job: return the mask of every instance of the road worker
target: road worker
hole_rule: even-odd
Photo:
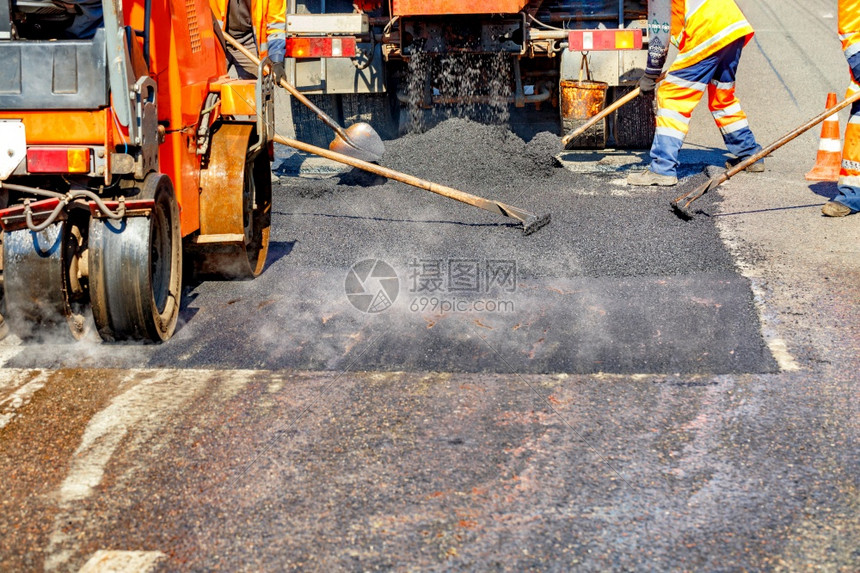
[[[860,211],[860,103],[856,102],[852,105],[850,118],[845,134],[842,161],[838,184],[838,195],[822,207],[822,214],[831,217],[842,217]],[[849,65],[852,81],[848,89],[848,96],[860,90],[860,0],[839,0],[838,5],[839,14],[838,29],[844,54]]]
[[[221,25],[222,29],[251,52],[256,52],[261,59],[268,56],[271,61],[275,83],[279,83],[285,75],[284,64],[286,39],[286,8],[284,0],[209,0],[215,18]],[[254,79],[257,75],[257,66],[228,43],[226,47],[228,62],[240,79]]]
[[[722,134],[726,147],[736,157],[727,163],[728,167],[760,151],[761,147],[757,143],[735,93],[735,80],[738,63],[744,46],[755,33],[734,0],[671,0],[670,41],[680,49],[656,95],[658,108],[655,134],[650,153],[652,160],[647,170],[629,175],[626,181],[632,185],[652,185],[669,186],[677,184],[678,155],[689,128],[689,122],[693,111],[707,89],[709,108]],[[649,52],[647,68],[639,84],[641,91],[646,93],[654,90],[668,53],[668,44],[665,49]],[[761,160],[747,167],[747,171],[762,172],[765,161]]]

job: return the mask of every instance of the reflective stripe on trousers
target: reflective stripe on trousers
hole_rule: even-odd
[[[860,102],[855,102],[851,108],[851,116],[845,133],[843,149],[843,155],[838,184],[839,195],[834,199],[856,211],[860,211]],[[857,92],[860,88],[856,82],[852,82],[848,90],[847,97]]]
[[[746,116],[735,94],[735,76],[745,40],[741,38],[710,56],[691,66],[670,72],[657,90],[657,130],[651,150],[651,170],[662,175],[677,175],[678,155],[689,128],[689,122],[693,111],[707,90],[709,108],[721,132],[728,151],[738,157],[747,157],[761,150],[749,128]]]

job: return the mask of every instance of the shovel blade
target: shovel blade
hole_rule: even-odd
[[[377,162],[382,158],[385,148],[383,141],[377,132],[368,124],[363,121],[352,125],[344,130],[348,139],[342,138],[338,133],[328,147],[333,151],[361,160],[371,162]]]

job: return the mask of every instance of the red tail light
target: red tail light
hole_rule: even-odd
[[[32,147],[27,149],[27,170],[31,173],[90,173],[90,148],[46,148]]]
[[[355,57],[356,53],[356,39],[353,37],[324,37],[314,38],[305,37],[301,38],[288,38],[286,41],[286,56],[298,59],[306,58]]]
[[[632,28],[627,30],[606,30],[570,31],[568,39],[570,51],[587,51],[642,49],[642,28]]]

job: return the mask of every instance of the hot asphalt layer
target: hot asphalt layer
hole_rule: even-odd
[[[703,178],[693,176],[674,189],[637,189],[619,185],[612,177],[576,174],[552,164],[558,138],[544,132],[527,143],[506,129],[453,118],[424,133],[389,141],[382,165],[537,213],[552,213],[552,223],[531,236],[523,236],[516,222],[397,182],[354,171],[323,180],[284,176],[276,188],[269,265],[257,280],[246,282],[199,281],[187,286],[178,333],[168,343],[156,346],[87,344],[66,346],[30,345],[7,362],[7,366],[195,367],[396,370],[490,372],[738,373],[775,371],[776,366],[761,338],[748,281],[739,276],[709,216],[683,222],[669,210],[669,200]],[[396,290],[370,314],[354,308],[345,290],[350,266],[367,259],[384,261],[394,270]],[[371,278],[364,286],[374,296],[382,284]],[[693,165],[684,173],[693,174],[702,167]]]

